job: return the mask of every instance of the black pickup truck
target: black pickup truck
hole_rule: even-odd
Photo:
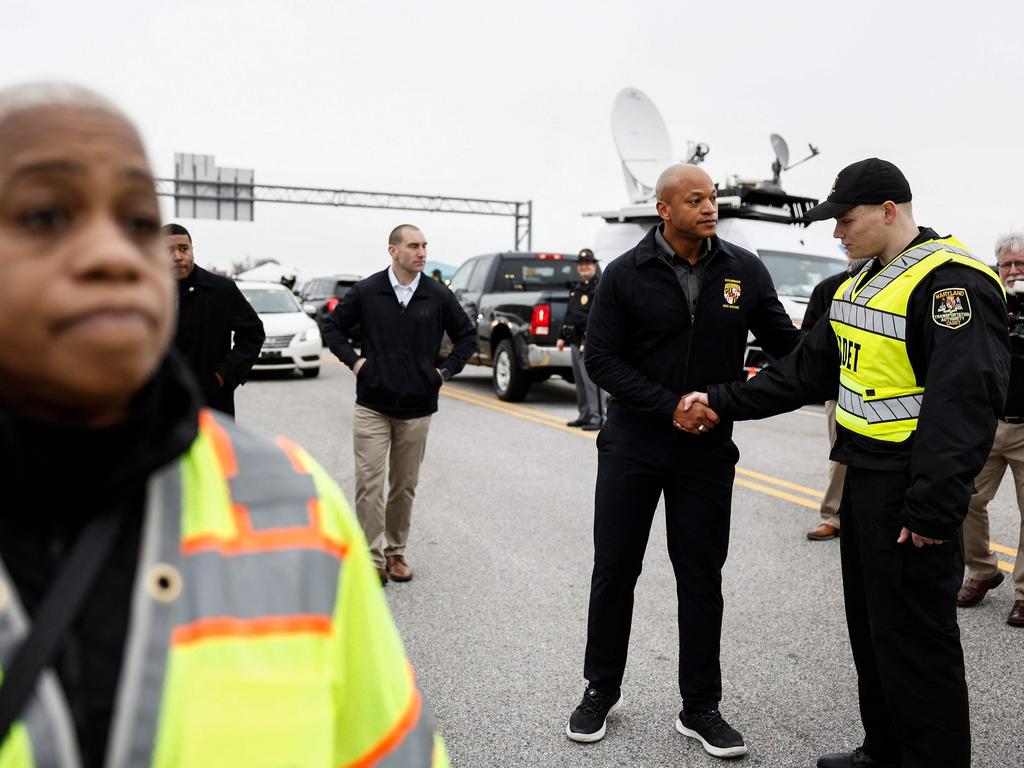
[[[568,347],[563,351],[557,350],[556,345],[570,290],[577,280],[574,255],[551,253],[504,252],[475,256],[465,262],[454,274],[449,284],[452,291],[478,329],[478,353],[468,362],[492,367],[495,393],[503,401],[520,401],[525,398],[532,384],[557,374],[572,382],[570,351]],[[445,356],[452,346],[446,337],[441,352]]]

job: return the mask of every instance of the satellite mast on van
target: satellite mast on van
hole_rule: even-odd
[[[630,203],[639,204],[654,201],[656,180],[662,170],[676,161],[672,151],[671,143],[665,123],[655,105],[643,92],[635,88],[625,88],[615,98],[612,113],[612,130],[615,143],[621,162]],[[708,145],[698,142],[688,142],[686,163],[700,164],[709,151]]]
[[[781,172],[797,166],[818,155],[820,151],[812,144],[808,144],[810,154],[806,157],[792,164],[789,164],[789,150],[787,142],[778,134],[772,133],[769,138],[776,157],[772,165],[773,177],[771,185],[776,188],[781,189]]]

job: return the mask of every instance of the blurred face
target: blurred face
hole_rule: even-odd
[[[859,205],[837,218],[833,236],[841,241],[850,260],[871,258],[881,255],[887,247],[889,233],[886,226],[886,214],[883,205]]]
[[[192,244],[188,235],[171,235],[163,237],[163,242],[171,260],[172,273],[175,279],[180,281],[188,277],[192,272],[195,265]]]
[[[665,223],[666,230],[671,229],[678,236],[694,239],[702,239],[714,236],[716,232],[718,215],[716,187],[710,177],[703,171],[698,168],[686,168],[680,170],[663,190],[662,195],[657,204],[658,213]]]
[[[1000,278],[1005,286],[1010,289],[1014,288],[1015,283],[1019,281],[1024,285],[1024,251],[1004,251],[1000,253],[997,264]]]
[[[585,281],[593,279],[597,271],[597,265],[593,262],[583,262],[577,264],[577,271],[580,278]]]
[[[427,243],[423,234],[420,230],[412,228],[402,229],[403,241],[397,245],[389,245],[389,251],[396,271],[403,271],[407,273],[419,273],[423,271],[427,257]]]
[[[0,124],[0,338],[0,399],[27,413],[55,421],[93,425],[112,424],[125,416],[130,399],[155,372],[170,340],[173,314],[173,284],[159,245],[159,211],[144,150],[133,128],[121,119],[90,108],[48,106],[22,110]]]

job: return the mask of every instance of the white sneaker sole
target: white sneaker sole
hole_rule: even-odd
[[[682,723],[678,717],[675,726],[677,731],[684,736],[698,740],[706,751],[710,754],[717,757],[736,757],[744,755],[748,753],[748,748],[744,745],[727,748],[722,748],[716,747],[708,743],[699,733],[687,728]]]
[[[589,734],[585,733],[576,733],[570,730],[570,723],[567,723],[565,731],[568,738],[573,741],[579,743],[591,743],[599,741],[605,736],[607,722],[607,718],[621,706],[623,702],[623,698],[620,692],[620,697],[612,706],[606,715],[605,722],[598,731]]]

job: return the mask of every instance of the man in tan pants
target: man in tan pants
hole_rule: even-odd
[[[999,420],[990,456],[975,480],[976,491],[971,500],[963,531],[967,577],[957,597],[958,606],[967,607],[978,604],[988,591],[999,586],[1004,579],[997,557],[991,550],[987,506],[997,491],[1008,466],[1013,474],[1018,506],[1022,518],[1013,576],[1015,586],[1014,601],[1006,623],[1012,626],[1024,627],[1024,561],[1021,556],[1024,549],[1024,317],[1022,297],[1015,292],[1015,284],[1019,279],[1024,289],[1024,233],[1011,233],[1000,238],[996,246],[998,273],[1006,288],[1011,330],[1011,377],[1004,416]]]
[[[426,260],[426,241],[421,229],[403,224],[391,231],[388,248],[392,263],[388,268],[359,282],[343,297],[325,323],[324,339],[329,348],[357,376],[353,434],[356,476],[356,511],[382,582],[411,580],[413,573],[405,558],[413,503],[432,413],[437,411],[439,388],[462,368],[476,349],[476,330],[447,286],[434,280],[421,279]],[[446,331],[454,345],[445,361],[438,358],[442,340]],[[357,354],[347,335],[358,324],[361,329],[361,350]],[[385,467],[387,471],[387,494],[385,499]]]

